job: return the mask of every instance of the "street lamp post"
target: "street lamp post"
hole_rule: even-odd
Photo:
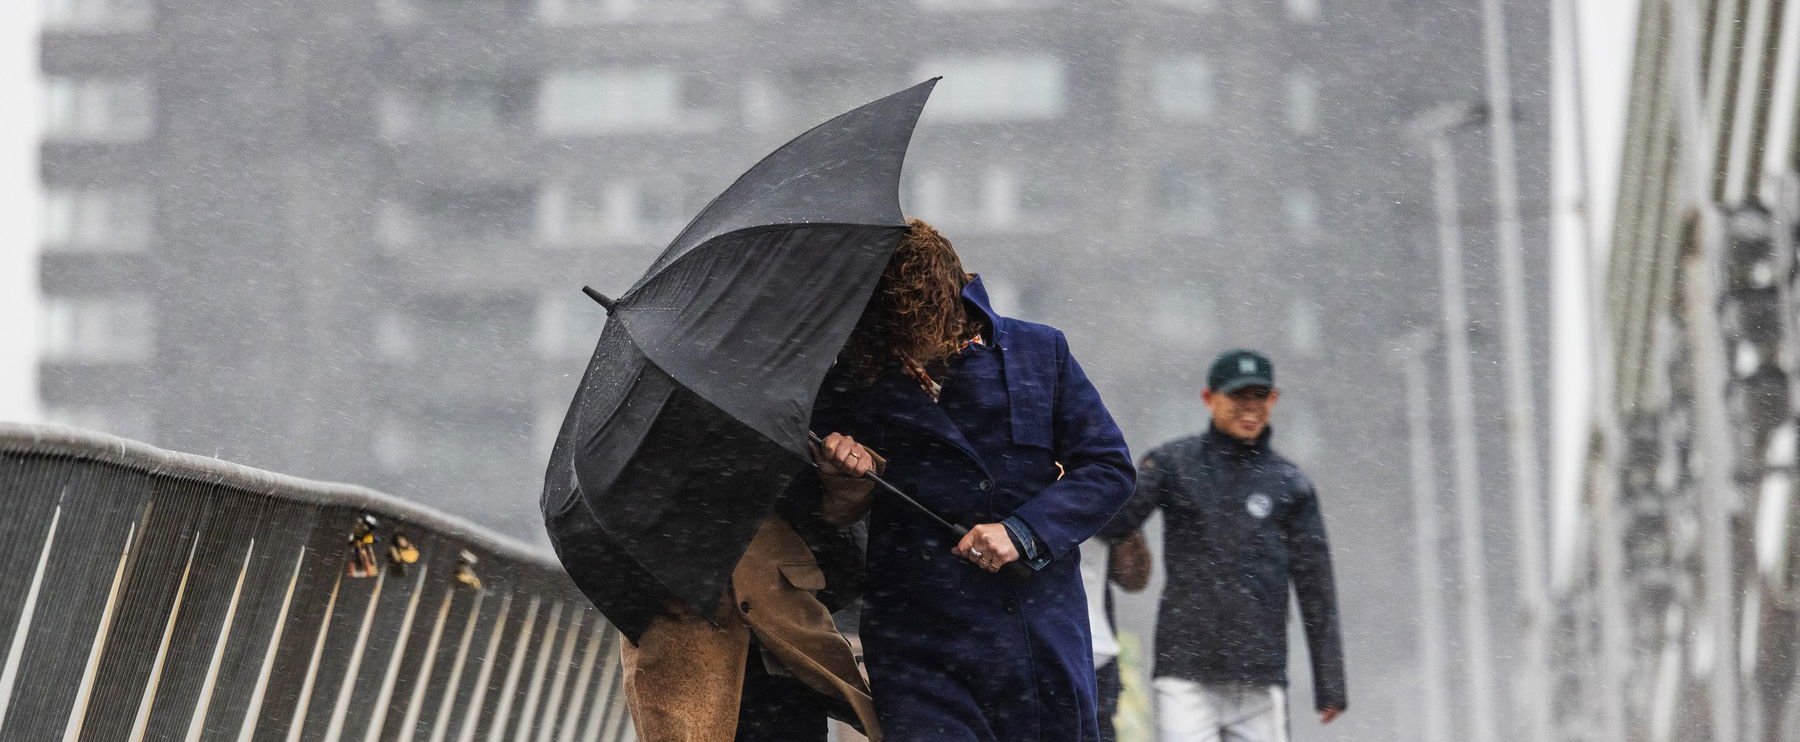
[[[1543,559],[1542,469],[1540,455],[1525,304],[1523,260],[1510,71],[1508,61],[1504,0],[1482,0],[1487,109],[1492,113],[1489,133],[1500,285],[1511,490],[1514,513],[1514,542],[1523,611],[1522,633],[1524,656],[1515,701],[1523,707],[1527,735],[1534,740],[1551,740],[1548,707],[1548,605],[1547,574]]]
[[[1453,484],[1457,506],[1459,561],[1462,593],[1461,610],[1466,633],[1470,720],[1474,742],[1497,742],[1491,634],[1486,578],[1485,530],[1480,490],[1479,457],[1474,421],[1472,364],[1467,334],[1469,330],[1454,152],[1449,133],[1482,120],[1484,108],[1476,104],[1464,103],[1436,107],[1414,118],[1411,129],[1426,143],[1431,160],[1439,255],[1440,306],[1442,315],[1454,469]]]
[[[1425,354],[1431,346],[1429,334],[1420,333],[1397,351],[1405,382],[1409,444],[1408,448],[1414,528],[1414,559],[1420,606],[1420,675],[1426,740],[1451,740],[1448,710],[1447,642],[1440,566],[1442,527],[1437,509],[1436,455],[1432,442],[1432,414]]]

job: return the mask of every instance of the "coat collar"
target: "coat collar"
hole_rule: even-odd
[[[873,414],[890,422],[931,434],[949,443],[979,462],[980,456],[938,402],[933,401],[912,377],[896,372],[884,374],[872,387],[865,398],[865,405]]]
[[[972,274],[972,278],[964,286],[961,293],[964,300],[978,310],[985,320],[985,324],[991,330],[991,336],[986,339],[991,346],[1004,350],[1007,346],[1006,337],[1008,333],[1007,320],[994,311],[982,280],[979,274]]]

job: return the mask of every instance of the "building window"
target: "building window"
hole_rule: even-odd
[[[1184,343],[1196,347],[1204,347],[1213,344],[1217,321],[1217,307],[1211,296],[1192,286],[1180,286],[1162,289],[1157,295],[1154,307],[1153,326],[1161,337],[1167,341]]]
[[[1296,69],[1288,72],[1285,79],[1285,100],[1286,118],[1289,129],[1295,133],[1308,134],[1316,132],[1319,124],[1320,109],[1319,100],[1319,87],[1316,75],[1309,70],[1303,69]]]
[[[148,81],[134,79],[52,78],[47,82],[46,99],[46,138],[59,141],[131,141],[145,138],[153,129],[153,95]]]
[[[1320,234],[1320,208],[1317,193],[1308,188],[1293,188],[1283,194],[1283,211],[1285,220],[1291,234],[1304,241],[1314,239]]]
[[[119,31],[142,30],[149,28],[153,17],[153,0],[47,0],[45,11],[45,28],[52,30],[104,31]]]
[[[398,313],[390,311],[379,316],[374,327],[374,339],[378,355],[387,361],[405,362],[415,360],[418,353],[417,339],[413,326],[406,317]]]
[[[388,248],[402,248],[416,244],[419,240],[421,231],[413,210],[402,202],[382,198],[376,204],[376,234],[379,244]]]
[[[412,301],[400,317],[401,328],[411,335],[418,348],[427,350],[431,357],[461,367],[493,367],[488,364],[499,360],[511,365],[532,340],[535,309],[529,297],[509,294],[471,295],[459,294],[420,297]]]
[[[792,110],[785,100],[780,86],[772,75],[766,72],[754,72],[747,75],[743,81],[739,99],[743,119],[746,124],[761,129],[773,128],[787,119]]]
[[[601,242],[656,243],[671,240],[703,206],[712,194],[704,193],[689,182],[673,177],[649,180],[624,180],[598,184],[558,184],[545,187],[539,205],[539,233],[546,245],[589,245]]]
[[[150,361],[155,349],[153,305],[148,298],[139,296],[95,296],[91,297],[51,297],[45,301],[43,348],[46,360],[60,362],[128,363]]]
[[[917,0],[918,7],[927,11],[1008,10],[1043,8],[1053,4],[1053,0]]]
[[[614,23],[675,23],[708,20],[722,16],[730,4],[725,0],[540,0],[540,16],[550,23],[569,24]]]
[[[47,0],[44,23],[48,30],[100,31],[128,31],[149,29],[153,18],[153,0]]]
[[[988,295],[990,306],[999,314],[1010,317],[1021,317],[1032,316],[1026,312],[1028,302],[1018,283],[998,275],[983,275],[983,285]],[[1047,292],[1031,292],[1036,296],[1042,296]]]
[[[1165,169],[1158,173],[1153,189],[1152,205],[1156,224],[1164,230],[1192,234],[1209,234],[1217,230],[1218,198],[1209,179],[1196,167]]]
[[[1320,13],[1320,0],[1284,0],[1284,5],[1289,18],[1298,22],[1312,22],[1318,20]]]
[[[427,189],[411,202],[382,201],[377,215],[377,232],[384,246],[400,248],[422,244],[451,245],[518,243],[529,239],[534,225],[536,192],[533,188],[506,186],[474,189]]]
[[[702,80],[686,78],[676,70],[662,67],[568,70],[552,72],[542,82],[539,104],[539,126],[545,133],[555,135],[577,135],[653,131],[671,128],[691,128],[712,123],[716,117],[715,84]]]
[[[154,442],[155,428],[153,413],[147,405],[127,402],[105,405],[50,405],[45,410],[46,420],[53,424],[95,431],[142,442]]]
[[[371,451],[377,463],[384,470],[390,473],[403,473],[411,467],[417,456],[418,444],[412,430],[400,420],[390,414],[382,416],[375,424],[372,432]]]
[[[878,69],[839,64],[821,64],[795,67],[771,73],[754,75],[747,81],[745,99],[745,117],[752,122],[790,122],[794,125],[808,126],[822,122],[871,101],[882,91],[891,90],[909,83],[900,70]],[[936,95],[927,110],[937,105]]]
[[[1216,77],[1212,64],[1202,55],[1183,55],[1157,61],[1151,69],[1151,97],[1159,113],[1168,118],[1184,120],[1206,120],[1212,117],[1217,106]]]
[[[421,129],[437,134],[458,135],[491,133],[522,123],[532,111],[531,86],[494,79],[448,79],[424,82],[417,90],[390,89],[382,97],[382,125],[384,134],[398,136]]]
[[[534,4],[536,0],[378,0],[383,17],[389,22],[397,24],[407,24],[426,17],[461,16],[467,17],[496,16],[504,18],[513,18],[525,15]]]
[[[402,476],[401,493],[464,517],[492,511],[494,493],[529,485],[520,472],[528,463],[534,411],[509,404],[486,404],[478,402],[454,402],[404,417],[390,413],[387,419],[376,423],[372,445],[374,457],[390,474]]]
[[[1062,63],[1050,56],[1041,54],[945,58],[920,65],[914,75],[915,79],[942,74],[944,78],[935,88],[931,104],[925,111],[926,118],[942,122],[970,122],[1045,119],[1060,115],[1065,105],[1065,75]]]
[[[1318,352],[1321,341],[1320,318],[1316,304],[1308,297],[1297,297],[1290,301],[1288,316],[1288,337],[1290,346],[1299,354],[1310,355]]]
[[[1047,227],[1049,194],[1044,179],[1024,175],[1011,168],[1002,166],[970,171],[946,170],[923,171],[909,180],[909,201],[917,213],[932,215],[932,220],[954,228],[1028,231]]]
[[[45,193],[43,233],[45,248],[52,251],[136,252],[146,249],[153,233],[153,211],[148,193],[141,189],[99,189],[51,188]]]
[[[565,404],[546,404],[538,408],[533,418],[531,432],[532,445],[531,460],[548,460],[562,426],[569,414],[569,407]]]
[[[606,320],[606,311],[584,294],[576,291],[558,290],[543,295],[538,303],[534,345],[541,356],[552,359],[583,356],[592,352]]]
[[[1275,443],[1281,452],[1302,466],[1318,462],[1323,450],[1323,436],[1321,432],[1321,421],[1309,405],[1285,397],[1277,407],[1278,427]]]

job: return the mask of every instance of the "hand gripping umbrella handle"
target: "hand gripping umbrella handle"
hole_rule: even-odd
[[[909,495],[871,471],[863,476],[885,492],[897,497],[905,503],[939,523],[954,534],[958,540],[967,535],[970,529],[959,524],[951,523]],[[1015,580],[1029,579],[1034,571],[1021,561],[1015,560],[1001,567],[999,574]],[[808,436],[812,444],[819,445],[824,442],[817,434],[809,431]]]
[[[1029,579],[1033,575],[1033,570],[1023,562],[1021,558],[1007,563],[1000,568],[998,573],[1013,580],[1020,581]],[[959,541],[968,533],[970,529],[957,524],[945,523]],[[871,473],[867,476],[877,483],[886,487],[889,491],[899,493],[896,489]],[[922,509],[924,507],[909,497],[905,497],[908,502]],[[937,518],[940,522],[944,522],[941,518]]]

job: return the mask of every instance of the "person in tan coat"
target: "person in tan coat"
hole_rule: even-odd
[[[827,588],[826,571],[791,520],[805,520],[801,529],[840,527],[859,520],[868,508],[868,498],[848,496],[859,489],[850,483],[879,464],[860,460],[863,451],[846,438],[832,437],[815,455],[823,477],[802,476],[790,495],[818,501],[818,512],[795,515],[792,508],[779,508],[765,519],[738,563],[712,621],[677,605],[650,625],[636,644],[621,642],[626,699],[639,739],[644,742],[823,741],[826,734],[825,709],[831,705],[847,713],[872,741],[881,739],[867,683],[852,645],[837,629],[819,593]]]

